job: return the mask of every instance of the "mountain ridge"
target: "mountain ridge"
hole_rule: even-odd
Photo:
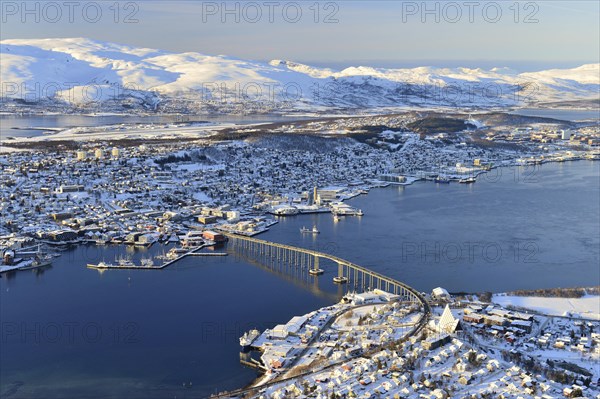
[[[379,68],[359,66],[338,70],[316,67],[288,60],[254,61],[221,55],[208,55],[196,52],[174,53],[156,49],[136,47],[81,38],[55,39],[10,39],[0,41],[2,102],[25,101],[32,103],[59,103],[69,106],[84,106],[89,103],[152,109],[168,106],[177,109],[201,109],[224,110],[251,102],[264,109],[306,110],[349,109],[383,107],[506,107],[538,102],[567,101],[598,98],[600,83],[600,64],[587,64],[571,69],[552,69],[534,72],[517,73],[502,66],[487,70],[479,68]]]

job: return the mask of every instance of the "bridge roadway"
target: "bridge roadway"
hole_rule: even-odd
[[[338,278],[346,278],[346,282],[351,280],[356,284],[360,282],[361,286],[373,289],[377,288],[393,294],[396,294],[413,302],[417,302],[427,307],[426,301],[418,291],[402,282],[373,271],[331,254],[320,252],[315,250],[302,248],[289,245],[271,242],[265,240],[223,232],[229,239],[234,249],[247,250],[271,258],[309,268],[309,273],[316,275],[323,273],[323,270],[319,268],[319,259],[326,259],[338,264]]]

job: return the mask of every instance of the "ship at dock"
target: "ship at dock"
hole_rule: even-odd
[[[0,261],[0,274],[2,273],[20,270],[28,270],[42,268],[52,265],[52,259],[54,255],[43,251],[41,245],[37,245],[37,251],[28,251],[29,248],[19,250],[7,249],[2,252],[2,257]]]
[[[469,178],[464,178],[459,180],[459,183],[466,184],[471,184],[476,182],[476,178],[474,177],[467,177]]]
[[[300,211],[298,208],[291,206],[285,206],[283,207],[276,208],[271,212],[273,215],[280,216],[291,216],[296,215],[300,213]]]
[[[253,343],[260,335],[260,331],[253,329],[248,332],[244,333],[244,335],[243,336],[239,338],[240,345],[241,345],[244,351],[249,351]]]
[[[351,206],[345,203],[341,202],[333,202],[330,204],[331,212],[338,216],[363,216],[364,214],[362,210]]]
[[[116,268],[120,268],[118,267],[124,268],[133,267],[135,266],[130,257],[119,256],[115,259],[115,263],[109,263],[102,261],[97,264],[88,263],[87,266],[88,267],[99,269]]]
[[[102,261],[97,264],[88,263],[87,266],[88,267],[100,269],[110,268],[114,268],[116,266],[113,264],[107,263],[103,261]]]

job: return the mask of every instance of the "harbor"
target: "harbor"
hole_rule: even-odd
[[[96,264],[87,263],[87,267],[91,269],[102,270],[113,269],[152,270],[161,270],[179,261],[184,258],[191,256],[197,257],[198,256],[226,256],[229,254],[225,252],[197,252],[206,247],[214,247],[214,242],[209,244],[205,244],[192,248],[180,255],[159,265],[153,264],[153,259],[143,259],[141,265],[137,265],[129,260],[124,260],[122,259],[115,264],[110,264],[103,262]]]

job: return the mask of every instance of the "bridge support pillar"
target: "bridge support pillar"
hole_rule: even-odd
[[[324,273],[324,270],[319,268],[319,257],[315,255],[314,258],[314,267],[308,271],[312,275],[320,275]]]
[[[337,284],[343,284],[348,282],[348,278],[344,276],[344,265],[340,263],[338,263],[338,272],[337,276],[333,278],[333,282]]]

